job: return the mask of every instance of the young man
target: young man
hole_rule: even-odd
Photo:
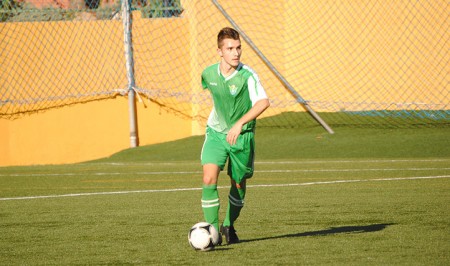
[[[244,203],[246,188],[246,179],[251,178],[253,174],[254,152],[255,147],[254,134],[257,117],[269,107],[270,103],[256,73],[250,68],[239,61],[242,53],[239,33],[231,28],[223,28],[218,35],[217,41],[218,47],[217,51],[221,61],[206,68],[202,74],[202,87],[210,91],[214,104],[208,119],[205,138],[201,154],[201,161],[203,168],[202,205],[205,220],[215,226],[223,236],[228,244],[238,243],[239,239],[234,228],[234,223],[239,215]],[[217,186],[218,177],[221,170],[223,170],[228,159],[228,172],[231,180],[231,185],[228,197],[228,206],[225,219],[219,229],[219,210],[220,204]]]

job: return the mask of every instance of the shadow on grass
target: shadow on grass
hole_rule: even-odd
[[[387,224],[376,224],[360,226],[352,226],[332,227],[326,230],[312,231],[299,233],[276,236],[260,238],[243,240],[240,241],[241,243],[248,242],[268,240],[273,239],[288,238],[295,237],[318,236],[324,236],[343,233],[364,233],[380,231],[384,229],[388,226],[393,225],[393,223],[389,223]]]

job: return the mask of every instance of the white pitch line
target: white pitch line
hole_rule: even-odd
[[[333,163],[383,163],[390,162],[388,163],[395,162],[443,162],[450,161],[450,159],[410,159],[412,160],[406,159],[375,159],[371,160],[310,160],[288,161],[259,161],[254,163],[257,164],[296,164],[300,163],[300,164]]]
[[[450,168],[364,168],[360,169],[309,169],[279,170],[264,170],[254,171],[257,172],[274,173],[295,172],[351,172],[372,171],[406,171],[435,170],[450,170]]]
[[[57,195],[34,196],[21,197],[1,198],[0,197],[0,201],[13,200],[39,199],[50,198],[74,197],[85,196],[107,195],[122,194],[144,193],[166,192],[188,191],[201,190],[201,188],[181,188],[179,189],[169,189],[149,190],[145,190],[125,191],[121,191],[103,192],[81,193],[76,193]]]
[[[381,178],[375,179],[357,180],[359,179],[353,180],[346,180],[326,181],[310,182],[304,183],[282,184],[260,185],[253,185],[247,187],[278,187],[299,186],[304,186],[317,185],[328,184],[349,183],[365,182],[382,181],[391,181],[412,180],[431,179],[450,178],[450,175],[445,175],[443,176],[436,176],[414,177],[392,178]]]
[[[175,192],[184,191],[197,191],[202,189],[200,188],[179,188],[177,189],[168,189],[146,190],[123,191],[103,192],[81,193],[77,193],[57,195],[35,196],[20,197],[0,198],[0,201],[22,200],[39,199],[53,198],[74,197],[89,196],[108,195],[123,194],[146,193]],[[356,180],[344,180],[326,181],[310,182],[302,183],[280,184],[273,184],[251,185],[246,186],[252,188],[265,187],[279,187],[302,186],[322,185],[327,184],[352,183],[361,182],[394,181],[412,180],[431,179],[450,178],[450,175],[443,175],[441,176],[432,176],[414,177],[392,178],[380,178],[376,179]],[[229,188],[226,186],[219,186],[220,189]]]
[[[397,159],[376,159],[374,160],[310,160],[288,161],[256,161],[255,164],[308,164],[334,163],[375,163],[398,162],[443,162],[450,161],[450,159]],[[168,166],[175,165],[199,165],[199,162],[186,162],[180,161],[178,162],[144,162],[140,163],[132,162],[110,162],[88,163],[82,163],[79,165],[112,165],[116,166],[137,165],[152,165],[150,166],[159,165],[159,166],[164,165]]]
[[[110,176],[117,175],[130,175],[130,173],[124,172],[103,172],[87,173],[83,173],[79,172],[81,173],[57,173],[53,174],[49,173],[37,174],[38,173],[32,174],[0,174],[0,177],[4,176],[15,177],[25,177],[29,176],[32,177],[53,176],[99,176],[112,175]],[[197,174],[202,172],[200,171],[186,171],[172,172],[157,171],[153,172],[136,172],[131,174],[142,175],[163,175],[172,174],[174,175],[179,174]]]
[[[128,175],[132,174],[139,175],[172,175],[195,174],[201,174],[201,171],[176,171],[172,172],[162,171],[149,171],[147,172],[137,172],[133,173],[119,172],[107,172],[85,173],[57,173],[53,174],[49,173],[41,174],[0,174],[0,177],[28,177],[59,176],[105,176]],[[450,168],[432,168],[429,167],[425,168],[371,168],[349,169],[306,169],[266,170],[256,170],[255,173],[284,173],[307,172],[351,172],[374,171],[418,171],[441,170],[450,170]]]

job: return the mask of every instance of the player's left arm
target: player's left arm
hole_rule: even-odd
[[[249,78],[249,91],[251,100],[253,105],[251,109],[238,120],[233,126],[228,133],[226,139],[229,144],[234,145],[242,130],[242,127],[247,123],[255,119],[265,111],[270,105],[270,103],[265,91],[256,75],[253,77]]]

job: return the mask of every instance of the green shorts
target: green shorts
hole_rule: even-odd
[[[216,164],[222,171],[228,158],[228,175],[239,184],[245,179],[253,177],[254,165],[254,152],[255,148],[254,133],[253,131],[244,132],[238,137],[235,145],[231,146],[226,140],[226,134],[220,133],[208,127],[207,126],[205,138],[201,154],[201,165],[210,164]]]

